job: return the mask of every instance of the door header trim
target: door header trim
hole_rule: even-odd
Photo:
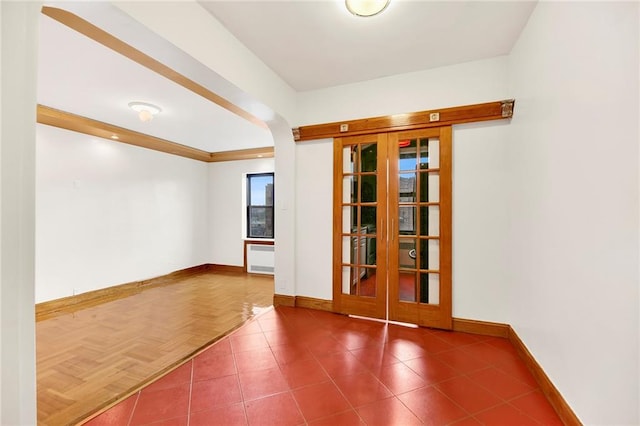
[[[514,99],[505,100],[425,111],[368,118],[305,126],[292,129],[295,142],[301,142],[311,140],[378,133],[439,127],[465,123],[505,119],[509,119],[513,116]]]

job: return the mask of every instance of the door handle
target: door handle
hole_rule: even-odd
[[[395,241],[395,220],[393,219],[391,219],[391,235],[392,241]]]

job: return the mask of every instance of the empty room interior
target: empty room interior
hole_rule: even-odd
[[[2,84],[0,299],[1,390],[0,425],[122,424],[454,424],[543,424],[640,425],[640,6],[636,1],[364,1],[366,7],[381,5],[381,10],[356,9],[358,1],[186,1],[176,2],[1,2]],[[234,359],[228,377],[238,399],[197,412],[198,363],[212,360]],[[249,384],[245,349],[267,354],[283,385],[261,394]],[[165,391],[182,376],[185,412],[160,418],[148,395]],[[294,360],[318,367],[318,382],[292,385],[291,364]],[[378,396],[348,393],[365,372]],[[400,387],[402,373],[390,378],[389,366],[417,376],[414,388]],[[436,363],[450,373],[436,379],[425,368]],[[549,415],[527,403],[534,395],[549,406]],[[312,405],[333,391],[336,405]],[[461,364],[462,354],[484,360],[478,365]],[[362,369],[344,373],[347,356]],[[493,351],[514,360],[483,358]],[[488,384],[489,371],[506,382]],[[524,374],[507,386],[507,374]]]

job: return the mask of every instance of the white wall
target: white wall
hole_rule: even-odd
[[[115,285],[163,275],[173,271],[209,262],[208,243],[207,163],[201,162],[43,125],[37,125],[36,176],[36,301],[40,302]]]
[[[114,2],[114,6],[120,9],[213,71],[222,78],[215,81],[216,86],[207,86],[214,92],[265,121],[274,120],[277,113],[291,122],[296,113],[295,91],[239,41],[217,20],[199,4],[195,1],[181,1],[177,2]],[[163,52],[161,48],[150,51],[151,46],[147,40],[142,39],[136,34],[131,38],[125,36],[126,28],[109,28],[109,19],[105,19],[103,11],[102,16],[91,16],[90,21],[128,42],[150,53],[152,57],[160,59],[163,63],[201,82],[204,75],[191,74],[189,68],[185,66],[183,58],[173,52]],[[84,16],[96,8],[73,5],[74,10]]]
[[[508,322],[507,295],[504,264],[505,244],[508,230],[504,226],[507,210],[506,147],[508,143],[508,121],[459,126],[454,129],[453,178],[453,276],[454,316],[491,321]],[[347,86],[300,94],[300,109],[310,122],[338,121],[342,119],[381,115],[492,101],[508,98],[506,71],[507,61],[505,57],[391,77]],[[298,142],[296,149],[296,294],[331,300],[332,239],[332,193],[333,147],[331,141]]]
[[[508,252],[508,229],[505,225],[508,221],[508,160],[506,154],[509,142],[510,122],[506,120],[459,125],[454,127],[453,136],[453,275],[453,317],[508,323],[508,284],[505,260]]]
[[[0,323],[2,327],[0,335],[0,425],[36,425],[35,332],[34,291],[34,217],[35,187],[34,178],[35,134],[36,74],[39,2],[1,2],[0,6],[1,48],[1,84],[2,100],[0,114],[1,131],[0,150],[0,207]]]
[[[312,91],[298,93],[298,104],[297,125],[305,125],[371,117],[376,116],[403,113],[501,100],[506,96],[507,66],[507,56],[495,58],[382,78],[353,84]]]
[[[639,327],[638,322],[638,193],[638,3],[590,2],[541,2],[534,11],[510,58],[511,90],[517,100],[508,153],[511,219],[508,262],[510,274],[509,287],[510,322],[584,424],[614,425],[639,425],[638,400]]]
[[[332,242],[333,202],[333,139],[302,142],[296,145],[296,204],[295,232],[296,294],[311,297],[328,300],[332,300]]]
[[[244,266],[244,237],[246,233],[243,219],[246,215],[246,179],[246,174],[253,173],[274,172],[274,158],[265,158],[260,159],[222,162],[208,164],[208,171],[209,189],[208,193],[209,211],[208,229],[210,245],[208,257],[209,263],[223,265]],[[278,197],[277,191],[275,195],[276,201]]]

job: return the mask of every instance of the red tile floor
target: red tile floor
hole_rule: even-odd
[[[309,309],[278,307],[259,316],[173,371],[87,423],[91,426],[104,425],[367,425],[526,425],[558,425],[562,423],[539,389],[535,381],[508,341],[500,338],[409,327],[359,319]]]

